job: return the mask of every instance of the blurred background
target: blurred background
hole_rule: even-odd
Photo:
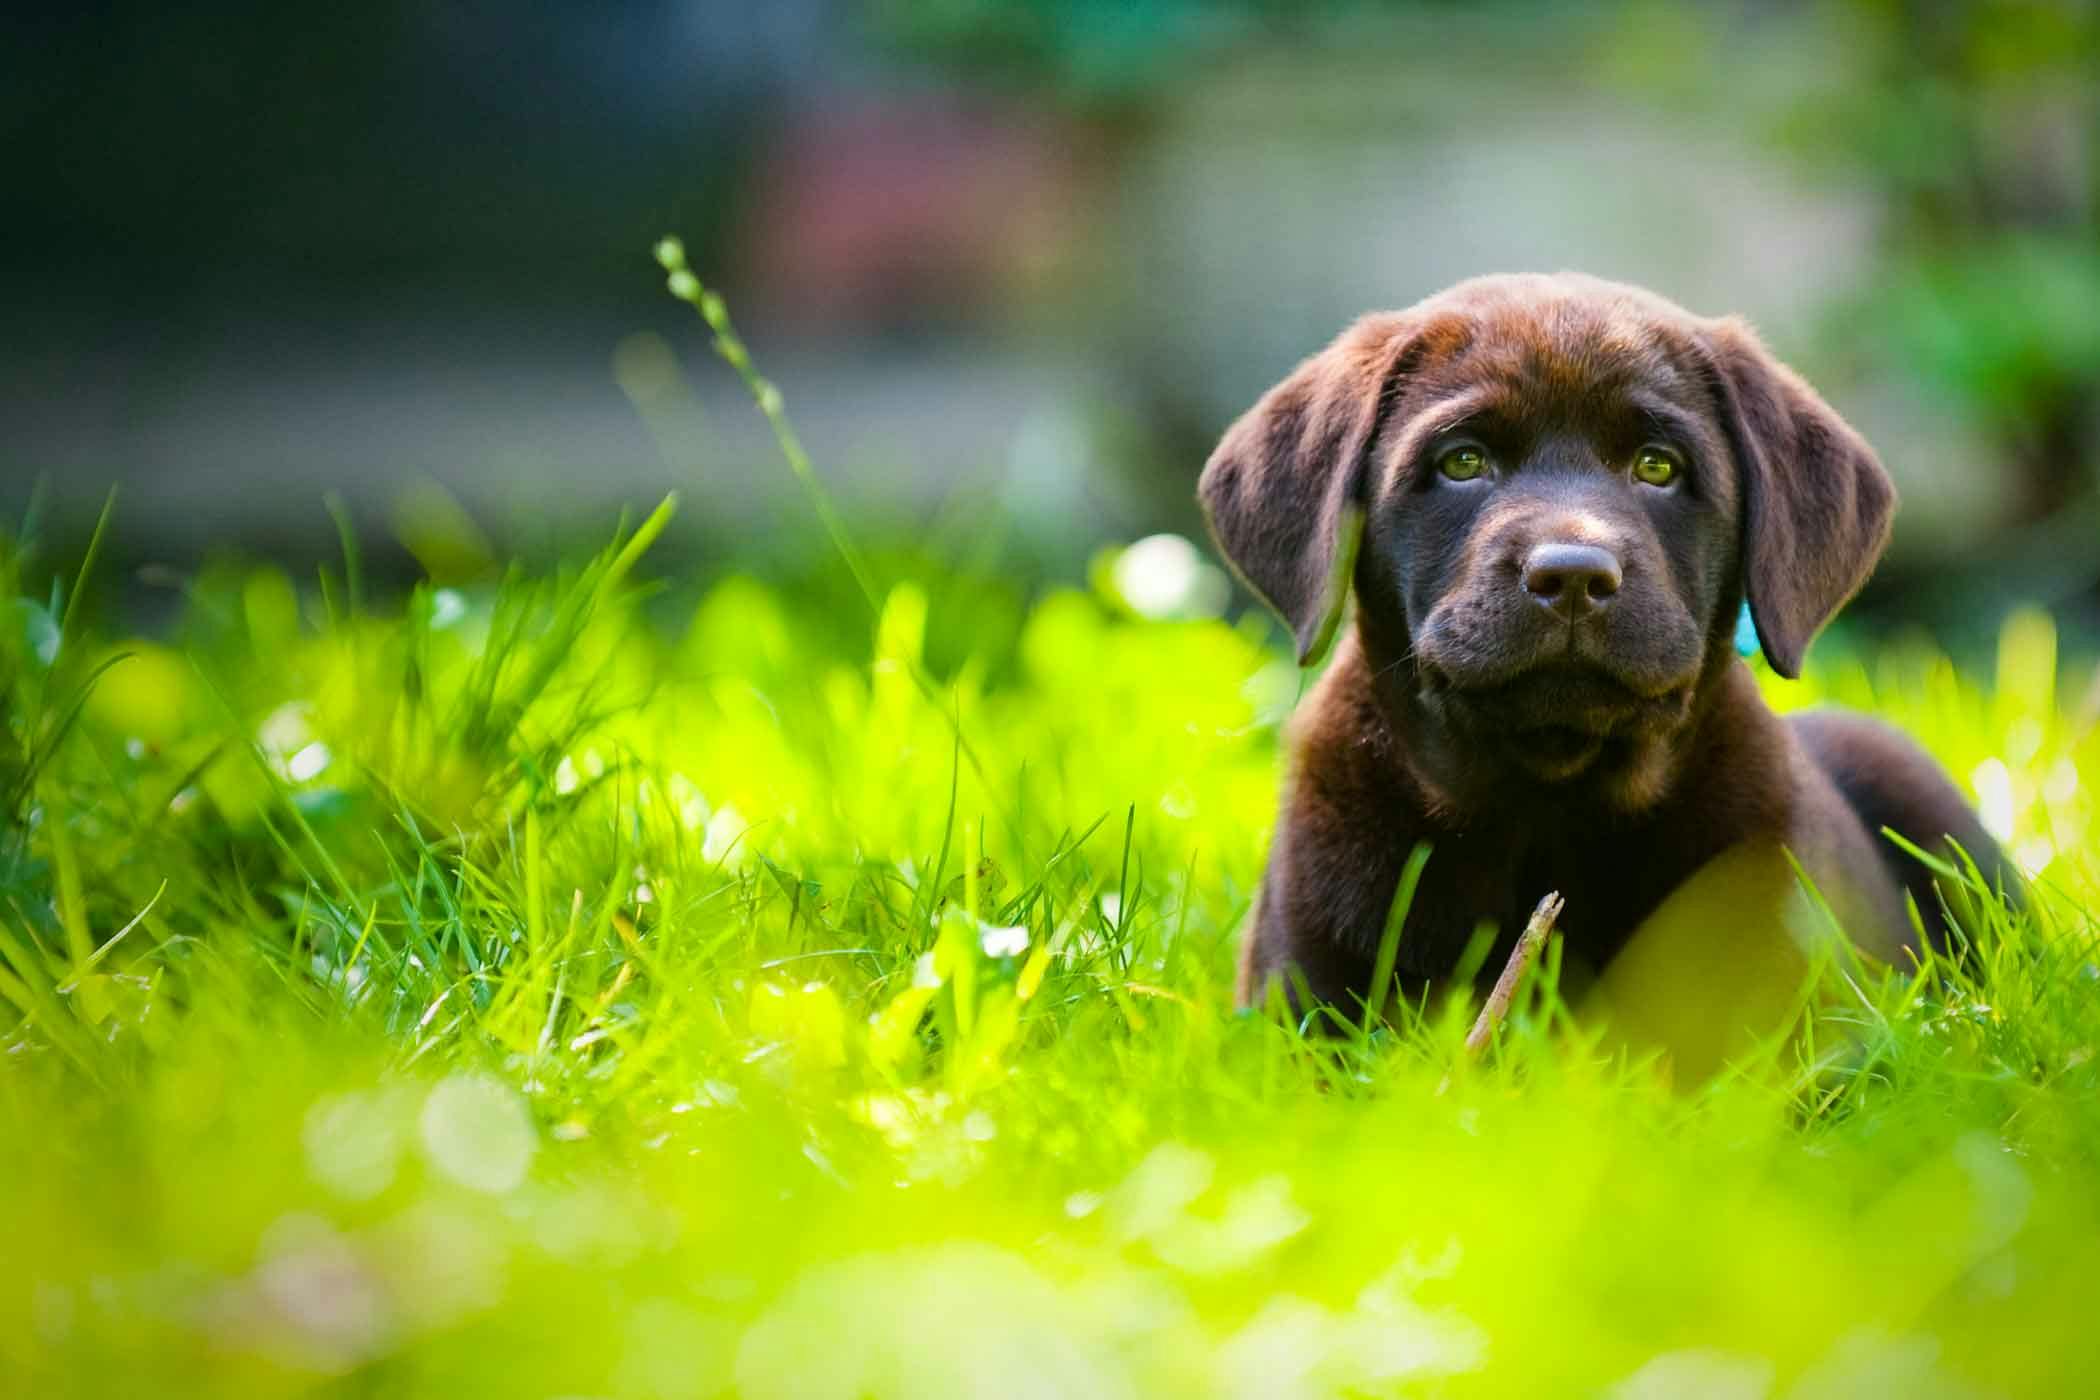
[[[1877,444],[1906,494],[1894,552],[1862,604],[1865,617],[1984,629],[2015,599],[2095,622],[2100,575],[2100,12],[2079,1],[1819,0],[1731,4],[1201,4],[1156,0],[479,3],[17,3],[0,20],[0,148],[7,152],[0,263],[0,509],[80,539],[113,483],[123,488],[111,548],[134,581],[233,551],[298,565],[335,554],[334,491],[376,578],[473,573],[502,556],[601,541],[618,511],[682,491],[679,546],[698,570],[807,546],[807,513],[756,414],[649,258],[658,235],[682,233],[695,271],[720,288],[827,477],[868,527],[982,544],[1017,569],[1070,570],[1104,540],[1200,529],[1190,491],[1208,447],[1236,412],[1361,310],[1405,304],[1471,273],[1576,268],[1646,284],[1702,312],[1743,312]]]

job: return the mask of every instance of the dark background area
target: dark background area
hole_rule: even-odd
[[[1207,447],[1236,411],[1362,309],[1406,303],[1471,273],[1573,267],[1647,284],[1703,312],[1742,311],[1878,444],[1907,497],[1895,551],[1863,603],[1866,616],[1982,628],[2017,599],[2092,623],[2100,575],[2100,17],[2082,2],[1509,5],[824,3],[372,4],[322,9],[223,0],[205,5],[13,5],[0,23],[0,139],[8,171],[0,244],[0,505],[18,522],[38,489],[46,532],[79,538],[113,484],[122,488],[112,548],[127,577],[233,550],[308,565],[337,547],[323,494],[339,493],[379,580],[602,538],[618,511],[683,492],[678,543],[696,569],[804,548],[808,518],[758,419],[648,257],[656,237],[679,232],[700,275],[719,285],[831,482],[870,521],[966,541],[988,534],[1025,567],[1070,570],[1100,541],[1198,527],[1188,495]]]

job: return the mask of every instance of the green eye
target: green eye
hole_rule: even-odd
[[[1632,466],[1632,474],[1638,480],[1651,486],[1662,487],[1672,484],[1676,479],[1681,469],[1681,464],[1675,456],[1661,448],[1647,447],[1637,453]]]
[[[1445,478],[1454,481],[1470,481],[1482,475],[1486,469],[1487,460],[1483,451],[1477,447],[1461,446],[1446,451],[1438,460],[1438,469]]]

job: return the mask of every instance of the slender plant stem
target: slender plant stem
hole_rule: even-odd
[[[672,296],[694,307],[711,330],[715,352],[736,371],[770,425],[782,455],[808,497],[831,542],[849,570],[873,617],[879,619],[885,602],[865,558],[853,540],[785,412],[780,389],[759,373],[719,294],[703,285],[688,267],[682,240],[665,236],[654,248],[656,260],[667,271],[667,287]],[[905,668],[924,698],[950,722],[960,750],[987,793],[994,791],[988,772],[961,729],[960,716],[941,703],[940,691],[918,657],[905,657]],[[1025,839],[1014,818],[995,802],[993,809],[1019,843]]]
[[[656,258],[668,273],[667,286],[672,295],[694,307],[712,332],[715,352],[739,375],[772,430],[783,457],[808,496],[833,545],[846,564],[872,613],[879,615],[883,602],[864,557],[851,537],[784,410],[783,396],[777,386],[760,374],[733,324],[721,295],[703,285],[687,267],[682,241],[667,237],[656,244]]]

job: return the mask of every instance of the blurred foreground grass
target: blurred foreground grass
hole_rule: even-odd
[[[304,597],[278,572],[225,567],[196,578],[171,639],[101,639],[67,616],[76,585],[11,603],[0,853],[0,1394],[931,1397],[947,1395],[1931,1395],[2075,1393],[2100,1369],[2088,1289],[2100,1258],[2100,991],[2092,960],[2099,738],[2057,690],[2056,636],[2038,616],[2007,625],[1994,678],[1976,684],[1921,639],[1845,658],[1774,698],[1867,704],[1918,735],[1970,783],[2043,887],[2034,915],[1978,930],[1982,966],[1842,989],[1808,1047],[1696,1093],[1601,1054],[1545,987],[1527,998],[1484,1063],[1460,1063],[1470,1006],[1435,1007],[1395,1031],[1320,1042],[1230,1008],[1231,945],[1258,873],[1278,780],[1277,729],[1299,682],[1258,621],[1145,620],[1127,602],[1189,562],[1173,545],[1028,605],[981,578],[896,584],[865,620],[823,595],[731,576],[684,604],[646,581],[656,516],[584,568],[366,605],[351,573]]]

